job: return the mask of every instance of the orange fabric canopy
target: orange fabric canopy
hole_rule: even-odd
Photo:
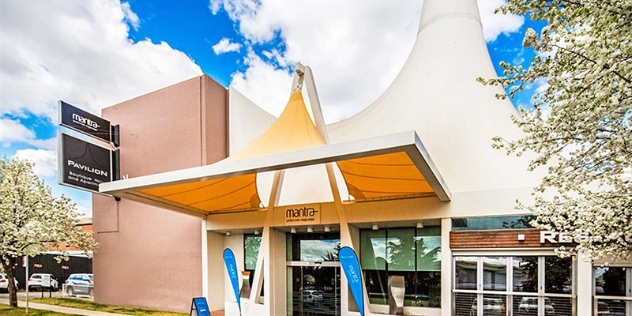
[[[436,196],[447,202],[450,194],[415,133],[409,132],[385,136],[342,144],[325,144],[307,110],[301,91],[296,91],[292,95],[284,110],[276,121],[257,139],[241,151],[215,164],[101,184],[101,192],[128,198],[186,213],[200,215],[258,209],[262,207],[256,184],[257,173],[334,162],[339,166],[351,197],[356,201],[389,198],[399,198],[415,196]]]

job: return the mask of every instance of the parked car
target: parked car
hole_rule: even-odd
[[[9,281],[7,276],[5,275],[7,274],[0,274],[0,291],[3,291],[8,292],[9,285]],[[14,278],[15,283],[15,287],[16,289],[19,288],[18,283],[18,281]]]
[[[533,312],[537,313],[538,309],[538,297],[523,297],[520,302],[519,307],[519,311],[522,313],[526,313]],[[554,315],[555,313],[553,305],[548,297],[545,297],[545,315]]]
[[[41,290],[43,287],[56,292],[59,288],[58,282],[55,276],[51,274],[45,273],[35,273],[30,276],[27,282],[27,286],[29,290]],[[48,279],[49,281],[50,287],[44,287],[45,284],[48,283]]]
[[[69,296],[78,295],[80,294],[93,296],[94,287],[93,286],[94,283],[93,278],[93,274],[82,273],[80,274],[71,274],[65,282],[66,292]]]
[[[303,302],[308,303],[318,303],[323,301],[323,292],[322,292],[318,290],[313,290],[309,289],[307,290],[303,290]]]
[[[505,313],[506,308],[502,300],[498,298],[487,298],[483,297],[483,315],[495,315],[499,316],[507,314]],[[478,307],[477,306],[478,300],[475,299],[472,304],[470,312],[470,316],[476,316]]]

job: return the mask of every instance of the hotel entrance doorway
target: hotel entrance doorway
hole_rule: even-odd
[[[325,233],[319,234],[312,233],[308,234],[288,234],[287,284],[288,288],[288,315],[295,316],[340,316],[340,265],[338,259],[338,252],[340,248],[340,239],[338,233]]]

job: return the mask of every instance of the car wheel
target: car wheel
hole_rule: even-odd
[[[94,290],[95,289],[91,288],[89,290],[89,296],[93,297],[94,295]]]
[[[74,289],[72,287],[68,287],[67,289],[67,293],[69,296],[73,296],[74,294]]]

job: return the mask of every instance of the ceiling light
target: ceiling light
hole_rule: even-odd
[[[254,235],[259,235],[260,233],[260,231],[259,230],[255,230],[254,233]]]
[[[312,227],[308,227],[307,230],[308,233],[313,233],[313,231]]]
[[[226,234],[226,236],[231,236],[231,232],[229,231],[227,231]]]
[[[424,226],[422,222],[418,222],[416,225],[417,228],[423,228]]]
[[[297,232],[295,228],[292,228],[291,231],[292,234],[295,234]]]
[[[379,228],[377,224],[373,224],[372,226],[372,230],[378,230]]]
[[[324,232],[330,232],[331,230],[329,226],[325,226],[324,228]]]

